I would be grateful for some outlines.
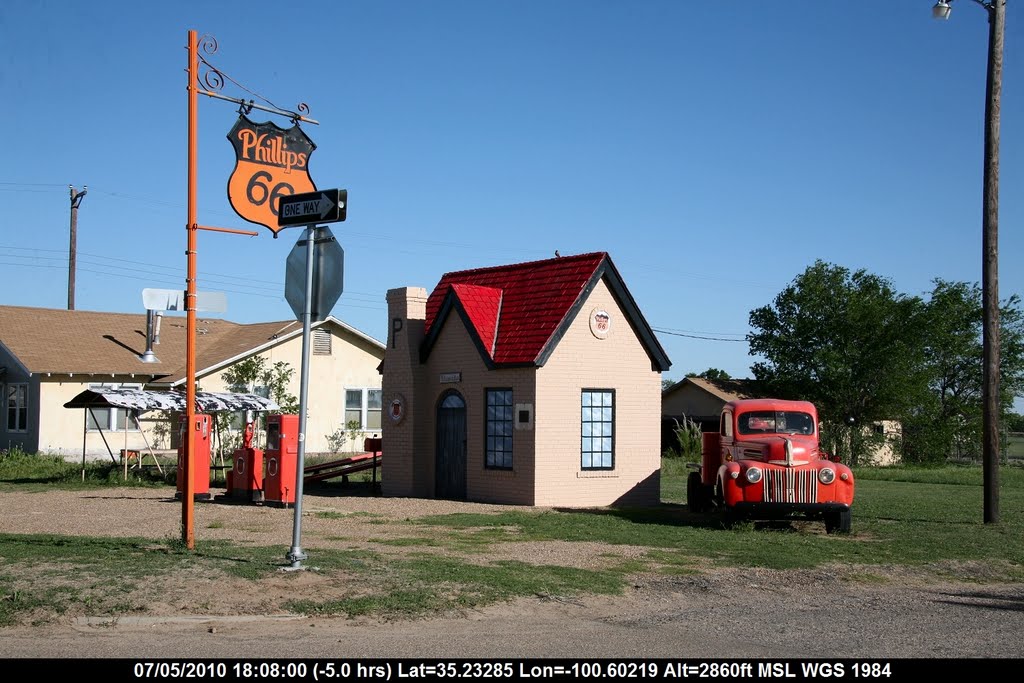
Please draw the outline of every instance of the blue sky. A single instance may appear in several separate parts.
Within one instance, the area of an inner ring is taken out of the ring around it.
[[[305,102],[320,125],[302,126],[317,145],[309,164],[316,185],[349,189],[348,220],[331,226],[345,250],[345,290],[333,314],[378,339],[386,338],[385,290],[401,286],[433,287],[446,271],[607,250],[673,362],[670,379],[715,367],[745,378],[753,361],[743,340],[750,310],[765,304],[816,259],[885,276],[901,293],[926,294],[935,279],[981,281],[981,182],[987,24],[984,11],[968,0],[956,0],[950,21],[933,21],[930,0],[727,2],[598,1],[250,2],[22,2],[0,4],[0,127],[5,131],[0,176],[0,303],[59,308],[67,307],[68,184],[90,188],[79,210],[76,309],[142,313],[142,288],[184,288],[185,258],[187,30],[214,35],[220,50],[208,59],[235,80],[286,108]],[[234,104],[199,97],[199,223],[259,231],[258,237],[199,233],[199,290],[227,292],[227,319],[248,322],[293,318],[284,295],[285,260],[302,229],[270,230],[239,219],[227,201],[226,186],[235,158],[226,136],[237,116]],[[1011,2],[1007,19],[1001,150],[1000,295],[1023,293],[1024,144],[1024,17]],[[229,84],[223,95],[250,97]],[[288,123],[254,111],[252,119]]]

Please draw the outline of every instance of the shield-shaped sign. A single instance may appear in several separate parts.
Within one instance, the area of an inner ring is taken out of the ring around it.
[[[228,135],[236,154],[236,164],[228,181],[228,197],[233,208],[245,220],[266,226],[276,234],[280,228],[277,215],[280,197],[286,195],[306,193],[317,189],[309,173],[309,159],[316,145],[297,124],[285,130],[272,122],[255,123],[241,114]]]

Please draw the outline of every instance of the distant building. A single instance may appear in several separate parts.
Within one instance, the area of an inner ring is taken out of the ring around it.
[[[659,414],[651,409],[660,394],[660,377],[671,364],[609,257],[603,252],[445,274],[429,296],[423,288],[392,289],[387,294],[391,330],[382,368],[385,405],[382,476],[385,495],[461,499],[484,502],[547,506],[653,505],[660,502]]]
[[[117,386],[183,391],[185,382],[186,322],[184,317],[163,316],[158,343],[151,348],[159,362],[145,364],[140,358],[146,350],[147,315],[6,306],[0,306],[0,379],[6,410],[0,422],[0,450],[18,446],[27,452],[81,455],[84,445],[87,455],[106,457],[108,450],[139,449],[156,440],[161,429],[177,436],[166,416],[142,420],[143,433],[123,410],[114,408],[86,410],[62,407],[86,388]],[[327,436],[350,421],[358,421],[361,431],[380,434],[381,402],[380,376],[376,369],[383,357],[383,344],[333,317],[313,325],[307,427],[309,451],[327,450]],[[288,389],[296,397],[299,393],[302,325],[293,320],[240,325],[220,318],[197,320],[196,349],[196,378],[204,391],[227,391],[224,373],[241,361],[256,356],[264,358],[267,369],[282,360],[294,371]]]

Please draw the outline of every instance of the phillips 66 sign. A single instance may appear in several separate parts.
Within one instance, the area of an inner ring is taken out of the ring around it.
[[[316,145],[297,125],[284,129],[271,122],[255,123],[241,115],[227,136],[236,152],[236,165],[228,181],[228,196],[233,209],[245,220],[266,226],[276,235],[280,227],[277,213],[281,196],[311,192],[317,189],[309,173],[309,159]]]

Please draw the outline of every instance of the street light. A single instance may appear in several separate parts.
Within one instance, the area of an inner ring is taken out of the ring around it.
[[[1006,0],[971,0],[987,11],[989,24],[985,119],[983,209],[983,262],[982,266],[983,332],[983,437],[984,523],[995,523],[999,521],[998,483],[999,477],[999,367],[1000,363],[998,277],[998,196],[1000,107]],[[938,0],[933,9],[933,18],[948,20],[953,0]]]

